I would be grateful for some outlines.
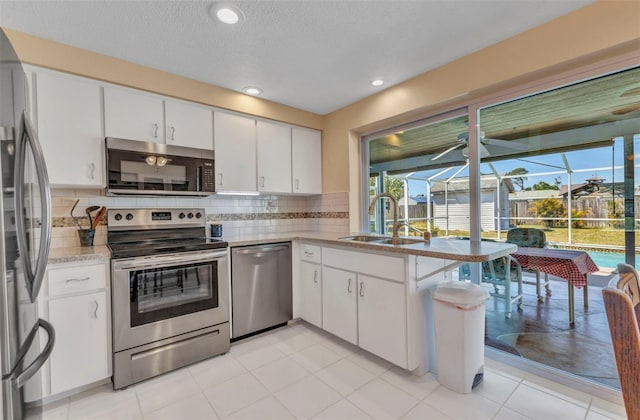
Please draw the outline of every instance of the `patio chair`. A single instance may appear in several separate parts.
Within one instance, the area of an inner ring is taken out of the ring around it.
[[[618,264],[619,275],[613,278],[608,285],[602,292],[610,330],[614,352],[624,403],[628,418],[637,419],[640,412],[640,329],[639,325],[640,309],[640,279],[638,273],[633,266],[625,264]]]
[[[505,305],[505,314],[506,318],[511,318],[512,308],[512,304],[517,301],[517,309],[521,311],[523,294],[522,285],[522,271],[519,263],[510,256],[506,256],[482,263],[481,282],[493,284],[493,291],[491,295],[504,299]],[[471,272],[470,265],[465,263],[459,267],[459,280],[470,280],[471,276]],[[517,282],[517,295],[512,295],[511,288],[512,282]]]
[[[524,247],[545,248],[547,243],[544,231],[534,228],[513,228],[508,231],[507,234],[506,242],[518,245],[520,247]],[[536,293],[539,303],[543,302],[543,298],[541,294],[540,273],[539,271],[531,270],[526,270],[524,271],[534,273],[536,277],[536,282],[522,282],[525,284],[536,284]],[[545,278],[544,285],[546,293],[546,296],[551,296],[551,291],[549,287],[548,273],[544,273]]]

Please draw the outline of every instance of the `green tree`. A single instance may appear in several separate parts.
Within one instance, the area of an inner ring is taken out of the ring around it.
[[[558,185],[553,185],[548,183],[544,181],[540,181],[532,186],[531,189],[535,191],[544,190],[559,190],[559,189]]]
[[[510,178],[513,184],[517,186],[518,187],[520,191],[524,190],[524,184],[527,179],[527,177],[522,176],[518,177]],[[506,173],[505,175],[523,175],[528,173],[528,170],[524,168],[520,167],[512,170]]]
[[[395,199],[400,200],[404,195],[404,184],[402,179],[398,178],[387,177],[385,180],[385,186],[384,191],[390,193]]]
[[[537,216],[535,217],[544,218],[555,218],[562,217],[565,213],[565,209],[563,205],[561,200],[551,198],[547,198],[533,203],[529,210]],[[543,220],[546,227],[550,228],[557,224],[555,220]]]
[[[404,184],[402,178],[386,177],[385,180],[384,191],[389,192],[392,196],[398,200],[404,196]],[[370,177],[370,187],[373,187],[379,178],[375,177]],[[370,196],[376,195],[375,194],[372,189],[370,189]]]

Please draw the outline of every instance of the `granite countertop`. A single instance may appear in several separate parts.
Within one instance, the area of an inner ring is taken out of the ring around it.
[[[469,262],[480,262],[494,259],[516,251],[518,246],[512,244],[492,242],[484,242],[478,243],[467,240],[434,238],[428,243],[421,242],[402,245],[381,244],[355,241],[347,241],[340,238],[359,234],[328,232],[302,231],[264,234],[226,235],[221,238],[228,242],[231,247],[254,245],[295,240],[299,240],[342,247],[392,253],[430,257]],[[51,249],[49,257],[49,264],[97,260],[107,260],[111,257],[107,246],[95,246],[93,247],[86,247]]]
[[[421,242],[410,244],[401,245],[381,244],[368,242],[348,241],[339,238],[363,234],[357,233],[338,233],[303,231],[274,234],[252,235],[243,235],[223,237],[224,240],[228,241],[231,247],[259,244],[282,241],[301,240],[323,244],[336,245],[351,248],[429,257],[470,262],[479,262],[488,261],[517,251],[517,246],[512,244],[495,242],[483,242],[479,243],[466,240],[433,237],[429,243]]]
[[[109,260],[111,255],[108,247],[104,245],[96,245],[98,246],[86,247],[58,248],[51,249],[49,253],[48,264],[54,264],[85,261],[90,261]]]

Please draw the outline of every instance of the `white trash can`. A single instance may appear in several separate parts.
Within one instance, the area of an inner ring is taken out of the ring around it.
[[[485,302],[489,296],[488,292],[480,286],[465,281],[453,281],[439,284],[433,294],[436,350],[436,361],[438,382],[448,388],[459,393],[470,393],[483,379],[484,362]]]

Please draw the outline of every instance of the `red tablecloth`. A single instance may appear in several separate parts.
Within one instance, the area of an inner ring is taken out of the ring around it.
[[[590,257],[587,252],[548,248],[519,247],[516,253],[511,254],[513,258],[517,260],[524,269],[543,272],[566,280],[572,285],[579,288],[587,285],[586,274],[598,271],[598,267]]]

